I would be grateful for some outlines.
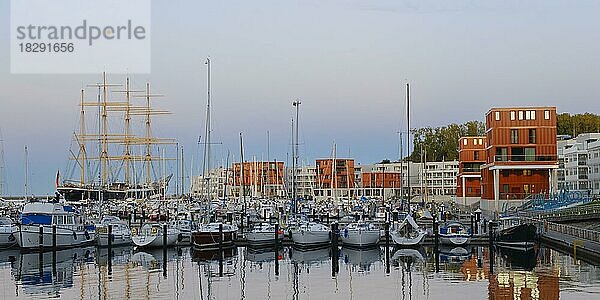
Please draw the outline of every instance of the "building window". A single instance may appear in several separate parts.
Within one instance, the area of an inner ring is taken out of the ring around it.
[[[511,129],[511,143],[514,144],[518,144],[518,130],[516,129]]]
[[[468,140],[465,138],[463,141],[463,145],[465,145],[465,147],[468,143]]]
[[[479,145],[483,145],[483,140],[481,137],[479,140]]]
[[[500,113],[501,112],[497,111],[495,113],[495,119],[496,121],[500,121]]]
[[[530,170],[523,170],[523,175],[526,176],[530,176],[532,175],[532,171]]]
[[[530,148],[526,148],[524,149],[525,155],[525,160],[528,161],[533,161],[537,160],[535,158],[536,155],[535,152],[535,148],[531,147]]]
[[[519,111],[518,114],[518,116],[519,120],[523,120],[523,111]]]
[[[474,160],[479,160],[479,151],[474,151]]]
[[[531,111],[526,111],[525,114],[525,118],[526,120],[530,120],[531,118]]]
[[[515,120],[516,118],[516,113],[515,111],[511,111],[510,114],[510,118],[511,120]]]
[[[507,148],[497,148],[496,151],[496,155],[495,160],[498,161],[507,161]]]
[[[550,112],[549,110],[545,110],[544,113],[544,118],[545,120],[549,120],[550,118]]]
[[[532,111],[531,112],[531,119],[534,120],[536,119],[536,111],[534,110]]]
[[[536,142],[536,129],[529,129],[529,143],[531,144],[535,144]]]

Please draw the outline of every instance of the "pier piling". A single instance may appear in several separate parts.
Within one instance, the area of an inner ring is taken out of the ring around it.
[[[166,251],[167,245],[167,224],[163,224],[163,237],[162,235],[163,243],[163,247]]]
[[[390,272],[390,262],[389,243],[389,233],[390,223],[388,222],[386,222],[384,226],[385,234],[385,253],[386,259],[385,257],[386,265],[386,274],[389,274]]]
[[[57,246],[57,228],[55,224],[53,224],[52,227],[52,249],[54,249],[55,250]]]
[[[222,253],[223,249],[223,223],[219,224],[219,239],[218,241],[219,253]]]
[[[112,224],[109,224],[108,227],[108,241],[107,241],[109,252],[109,260],[110,258],[110,254],[112,247],[113,242],[112,237],[112,233],[113,229]]]
[[[41,224],[39,227],[39,246],[40,250],[43,250],[44,245],[43,232],[43,227]]]

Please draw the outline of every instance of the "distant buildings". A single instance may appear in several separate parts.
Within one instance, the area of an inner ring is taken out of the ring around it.
[[[486,163],[485,149],[487,144],[485,136],[475,136],[473,137],[461,137],[459,140],[459,168],[457,178],[457,188],[456,193],[458,198],[459,197],[463,204],[469,204],[475,201],[479,201],[481,196],[481,166]]]

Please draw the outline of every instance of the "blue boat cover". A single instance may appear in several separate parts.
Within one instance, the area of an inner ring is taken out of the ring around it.
[[[51,225],[52,221],[52,216],[50,215],[45,214],[31,213],[33,214],[28,214],[22,215],[20,219],[20,223],[24,225],[31,225],[35,224],[40,225]]]

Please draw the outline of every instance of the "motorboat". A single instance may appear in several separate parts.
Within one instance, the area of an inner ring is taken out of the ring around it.
[[[277,234],[278,242],[282,241],[284,236],[282,230],[278,229],[277,233],[275,233],[275,225],[267,223],[260,223],[258,224],[254,224],[252,228],[246,235],[247,240],[250,246],[263,246],[274,245],[276,241],[275,238],[275,234]]]
[[[178,219],[170,222],[170,225],[175,228],[179,231],[178,242],[178,244],[183,245],[191,245],[192,241],[192,231],[193,223],[191,220],[183,219]]]
[[[15,235],[16,241],[21,248],[29,249],[43,247],[49,247],[64,248],[75,247],[93,243],[95,239],[93,232],[91,234],[85,227],[83,221],[83,217],[80,212],[71,206],[59,203],[43,202],[34,202],[26,204],[23,208]],[[53,239],[53,227],[56,227],[56,235]]]
[[[448,245],[454,245],[456,246],[465,245],[469,243],[472,235],[470,231],[466,226],[459,222],[449,222],[442,226],[438,230],[440,243]]]
[[[132,242],[132,238],[131,231],[128,225],[117,217],[115,216],[105,216],[97,226],[96,224],[96,236],[99,247],[104,247],[109,245],[109,226],[111,226],[111,245],[114,246],[130,245]]]
[[[194,248],[208,250],[222,248],[234,247],[234,240],[236,239],[237,231],[237,226],[219,222],[213,222],[215,223],[201,224],[198,229],[192,233],[192,243]]]
[[[179,232],[175,227],[164,224],[156,223],[146,223],[136,232],[135,230],[133,231],[132,240],[135,246],[144,248],[163,247],[165,246],[164,239],[164,226],[167,225],[166,242],[166,246],[168,247],[176,245],[177,239],[178,241]]]
[[[291,229],[291,236],[294,246],[301,247],[312,247],[324,245],[329,244],[330,240],[331,230],[327,226],[320,223],[305,221],[301,222],[295,227]]]
[[[402,247],[414,247],[422,243],[427,234],[426,230],[422,229],[415,221],[410,214],[404,212],[404,217],[401,222],[390,231],[390,235],[393,241],[397,246]]]
[[[497,246],[525,251],[533,248],[537,239],[537,228],[534,224],[521,223],[518,218],[512,218],[504,218],[500,220],[500,226],[498,229],[496,237],[494,242]]]
[[[340,237],[344,246],[365,247],[376,245],[379,241],[380,237],[380,230],[376,226],[371,223],[359,221],[348,225],[340,232]]]
[[[12,246],[16,244],[16,240],[12,230],[14,230],[13,221],[9,218],[4,217],[0,217],[0,248],[7,248]]]

